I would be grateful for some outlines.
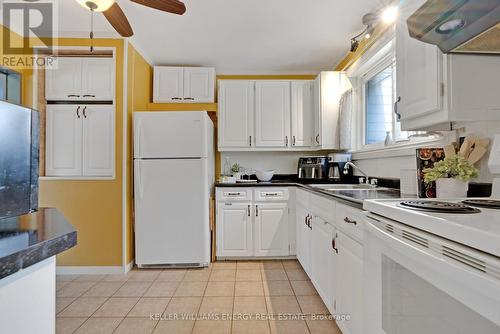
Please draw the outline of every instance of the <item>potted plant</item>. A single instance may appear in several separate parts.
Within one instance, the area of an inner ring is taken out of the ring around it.
[[[425,181],[427,183],[436,182],[436,186],[437,198],[465,198],[467,195],[470,180],[478,176],[478,171],[468,160],[456,154],[452,156],[447,157],[443,160],[438,162],[432,168],[424,169]]]
[[[231,171],[233,176],[234,177],[238,180],[241,179],[241,167],[238,163],[234,163],[231,167]]]

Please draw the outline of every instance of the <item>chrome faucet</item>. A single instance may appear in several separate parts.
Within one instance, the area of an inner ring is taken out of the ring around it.
[[[351,167],[354,169],[356,169],[364,176],[366,184],[370,184],[369,177],[366,173],[353,163],[349,161],[345,164],[343,173],[346,175],[349,173],[349,167]]]

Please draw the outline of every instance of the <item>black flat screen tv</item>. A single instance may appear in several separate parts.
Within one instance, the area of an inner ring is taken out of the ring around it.
[[[0,101],[0,219],[10,217],[22,215],[34,211],[38,210],[39,143],[39,113],[31,109],[3,101]]]

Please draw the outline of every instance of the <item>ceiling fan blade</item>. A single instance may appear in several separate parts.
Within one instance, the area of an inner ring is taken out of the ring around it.
[[[139,4],[152,8],[171,13],[180,15],[185,14],[186,8],[183,2],[176,0],[130,0]]]
[[[120,6],[115,2],[109,9],[103,12],[104,15],[109,22],[120,35],[124,37],[131,37],[134,33],[130,24],[128,20]]]

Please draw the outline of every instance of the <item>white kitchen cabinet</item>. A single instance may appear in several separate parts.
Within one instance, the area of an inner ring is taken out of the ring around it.
[[[154,103],[161,103],[182,102],[184,94],[184,71],[182,67],[171,67],[159,66],[154,68],[153,98]]]
[[[311,232],[312,226],[311,222],[312,218],[307,208],[306,208],[301,204],[297,203],[296,208],[296,255],[298,260],[307,274],[311,277],[311,249],[310,251],[311,243]]]
[[[98,106],[100,105],[85,105],[82,110],[83,118],[83,175],[88,176],[108,176],[113,175],[114,162],[115,158],[114,136],[115,132],[114,125],[114,107],[110,105]]]
[[[345,89],[344,84],[344,78],[345,74],[342,72],[328,71],[326,72],[321,72],[315,80],[313,88],[314,121],[313,128],[313,145],[319,149],[339,149],[338,128],[339,104],[341,95]]]
[[[257,203],[255,206],[255,212],[254,255],[258,257],[273,256],[288,256],[290,251],[289,246],[289,232],[288,209],[288,203]]]
[[[334,297],[335,267],[335,260],[333,245],[334,227],[329,223],[319,217],[315,216],[312,223],[312,233],[311,252],[312,272],[311,279],[319,294],[325,303],[329,310],[333,310]]]
[[[55,57],[53,66],[47,67],[45,74],[45,96],[47,101],[112,101],[114,98],[115,84],[115,62],[113,58],[105,57]]]
[[[253,255],[253,240],[252,235],[253,231],[252,222],[252,206],[251,202],[222,202],[217,204],[217,256],[222,257],[249,257]]]
[[[438,130],[449,130],[449,123],[456,121],[495,121],[500,120],[500,95],[493,89],[488,88],[500,86],[500,58],[489,55],[477,55],[443,54],[436,45],[427,44],[410,37],[406,21],[407,17],[419,8],[425,1],[421,0],[408,3],[404,10],[405,16],[401,17],[396,25],[396,44],[395,49],[396,61],[397,91],[395,109],[401,120],[401,126],[403,130],[423,130],[427,129]]]
[[[46,176],[55,177],[110,177],[114,175],[115,147],[114,106],[110,105],[49,105],[47,106],[46,129]]]
[[[219,150],[226,148],[251,148],[254,144],[254,137],[253,133],[254,125],[254,89],[255,85],[254,81],[236,80],[225,80],[219,81],[218,118],[218,142]]]
[[[256,147],[279,147],[284,148],[289,147],[290,143],[290,81],[283,81],[264,80],[255,82],[256,91],[255,121],[256,119],[255,128],[256,133],[255,144]]]
[[[288,187],[221,187],[216,189],[217,215],[216,213],[217,246],[216,257],[221,258],[283,257],[291,255],[291,243],[295,241],[290,238],[289,204],[288,206],[289,194]]]
[[[335,245],[338,252],[336,256],[335,302],[337,314],[343,314],[350,315],[350,320],[337,323],[344,334],[362,334],[363,326],[363,306],[363,246],[353,239],[340,232],[336,232]]]
[[[82,132],[83,126],[82,119],[81,106],[73,105],[47,105],[46,114],[46,176],[82,176]]]
[[[110,58],[83,58],[82,63],[82,86],[81,95],[82,99],[87,100],[110,101],[114,99],[114,92],[115,68],[114,59]]]
[[[203,103],[201,102],[214,103],[215,79],[215,71],[213,68],[193,67],[186,67],[184,70],[184,95],[183,100],[186,102]]]
[[[307,147],[312,146],[313,138],[314,106],[313,95],[314,81],[304,80],[291,81],[291,147]]]
[[[195,67],[182,67],[154,66],[153,96],[153,102],[158,103],[214,103],[215,79],[215,71],[213,68]]]
[[[45,72],[45,94],[46,100],[51,100],[55,101],[62,100],[78,100],[82,94],[82,59],[75,57],[54,57],[53,60],[53,64]]]

